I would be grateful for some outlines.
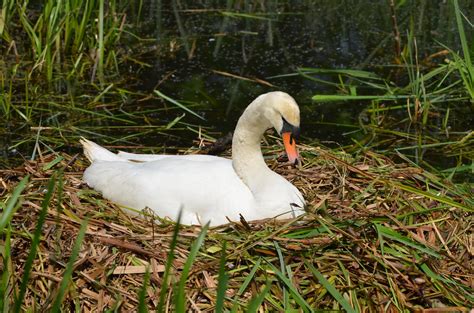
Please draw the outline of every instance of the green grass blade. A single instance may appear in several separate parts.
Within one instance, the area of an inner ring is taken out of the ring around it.
[[[222,36],[218,36],[216,42],[213,52],[213,58],[217,58],[224,37]],[[219,33],[224,33],[229,23],[229,16],[224,16],[224,18],[221,25],[219,29]],[[234,2],[233,0],[227,0],[226,3],[226,11],[230,11],[232,6]]]
[[[469,69],[473,70],[473,66],[471,61],[468,43],[464,28],[460,10],[458,0],[454,0],[453,2],[454,4],[456,20],[462,48],[463,51],[464,59]]]
[[[43,170],[45,171],[50,169],[63,160],[64,160],[64,157],[62,156],[57,156],[56,158],[47,164],[43,166]]]
[[[220,262],[219,270],[219,274],[217,290],[216,303],[215,312],[219,313],[224,312],[224,302],[226,294],[227,285],[228,285],[229,276],[226,272],[225,265],[226,267],[226,243],[224,240],[222,251]]]
[[[382,80],[382,78],[375,74],[376,73],[366,71],[349,69],[335,69],[313,68],[306,68],[302,67],[304,68],[298,68],[297,70],[301,72],[307,73],[328,74],[338,74],[350,76],[360,78],[367,79],[371,79]]]
[[[260,20],[273,21],[277,21],[263,16],[248,14],[244,13],[231,12],[225,11],[221,11],[220,13],[225,16],[235,18],[240,18],[253,19]]]
[[[82,242],[85,236],[85,231],[86,233],[88,223],[88,219],[85,219],[81,224],[79,231],[72,250],[71,255],[65,269],[60,285],[58,289],[58,293],[55,298],[51,310],[52,313],[56,313],[61,311],[61,304],[63,300],[65,294],[68,289],[69,284],[71,280],[74,268],[74,263],[78,257]]]
[[[340,267],[344,277],[348,283],[349,291],[351,295],[352,303],[352,305],[357,313],[360,313],[361,309],[360,311],[361,306],[359,303],[357,296],[357,290],[356,288],[352,288],[353,286],[351,282],[350,275],[349,271],[346,268],[343,263],[339,259],[338,261],[339,267]]]
[[[324,276],[310,263],[305,260],[305,264],[322,285],[334,298],[342,307],[346,312],[353,313],[357,313],[354,309],[350,304],[342,295]]]
[[[421,190],[410,186],[399,183],[393,182],[391,182],[391,184],[403,190],[408,191],[412,193],[424,196],[430,199],[436,200],[436,201],[450,205],[457,208],[462,209],[468,212],[474,212],[474,208],[471,207],[471,208],[461,203],[455,201],[449,198],[437,195],[430,192]]]
[[[191,55],[191,49],[189,45],[188,36],[186,31],[185,26],[183,23],[180,15],[178,6],[177,1],[171,1],[172,9],[176,20],[176,24],[178,28],[180,34],[180,38],[182,42],[184,45],[186,52],[189,58]]]
[[[13,266],[11,258],[11,225],[5,228],[3,244],[0,244],[0,256],[3,262],[2,267],[3,270],[1,274],[0,281],[0,312],[10,312],[11,299],[11,295],[14,283],[11,279],[12,279],[14,272]]]
[[[180,279],[177,286],[177,294],[175,300],[176,312],[186,312],[186,308],[185,285],[188,278],[188,275],[194,261],[198,253],[200,248],[204,241],[209,226],[209,222],[203,226],[201,231],[195,241],[193,242],[190,253],[183,267]]]
[[[20,181],[13,191],[12,195],[8,201],[5,208],[0,216],[0,234],[3,233],[4,229],[6,226],[11,220],[13,216],[13,215],[16,211],[18,209],[17,202],[22,192],[25,188],[26,187],[29,180],[29,175],[27,175]]]
[[[421,245],[408,238],[407,237],[400,234],[394,230],[376,223],[375,225],[377,229],[378,233],[385,237],[399,242],[405,245],[418,250],[434,257],[439,258],[440,258],[440,254],[437,252],[427,247]]]
[[[66,110],[71,110],[84,113],[89,114],[94,117],[100,119],[108,119],[126,123],[129,124],[136,124],[136,122],[129,120],[117,117],[113,115],[109,115],[89,110],[78,107],[70,106],[66,108],[68,109]],[[48,105],[54,106],[59,108],[60,109],[64,109],[64,106],[56,103],[54,102],[48,102]]]
[[[15,301],[14,312],[20,312],[23,301],[26,291],[34,260],[35,260],[42,233],[42,228],[46,218],[47,212],[48,207],[54,191],[56,182],[55,176],[52,176],[49,181],[46,194],[41,205],[41,210],[38,219],[31,245],[31,247],[27,259],[25,263],[23,275],[18,296]]]
[[[173,265],[174,256],[174,252],[177,244],[177,240],[179,233],[180,224],[182,213],[181,209],[178,214],[177,220],[171,241],[170,248],[165,266],[165,270],[163,275],[162,284],[159,296],[159,300],[156,311],[160,313],[165,312],[165,308],[166,296],[168,291],[169,277],[171,269]]]
[[[141,288],[140,289],[138,297],[138,312],[141,313],[149,313],[146,302],[147,288],[149,284],[150,278],[150,271],[149,267],[148,267],[145,274],[143,284]]]
[[[285,265],[285,261],[283,257],[283,254],[279,245],[277,241],[273,241],[277,253],[280,264],[280,269],[282,274],[286,276],[287,276]],[[289,305],[289,295],[285,286],[282,286],[283,300],[283,307],[285,311],[286,311],[290,310]]]
[[[259,312],[258,311],[266,296],[270,290],[271,286],[271,284],[268,280],[265,287],[260,294],[256,295],[255,297],[250,300],[246,310],[246,312],[251,313]]]
[[[99,80],[101,84],[104,82],[104,0],[99,0],[99,8],[98,27],[99,31],[98,42],[98,74]]]
[[[204,118],[181,103],[165,95],[159,91],[158,90],[154,90],[154,93],[160,97],[166,100],[182,109],[195,116],[201,119],[201,120],[205,120]]]
[[[237,312],[238,306],[238,297],[242,295],[254,277],[254,276],[256,272],[260,267],[262,260],[263,259],[259,258],[248,275],[247,276],[239,289],[233,301],[233,306],[231,312]]]
[[[313,311],[311,307],[306,301],[293,284],[287,277],[272,264],[268,262],[268,264],[278,277],[288,288],[295,300],[300,306],[303,310],[305,312],[311,312]]]
[[[262,260],[263,259],[259,258],[248,275],[239,289],[237,294],[238,296],[243,294],[243,293],[246,289],[250,283],[254,276],[256,272],[259,268]]]
[[[165,129],[168,130],[172,128],[174,126],[183,118],[184,118],[185,114],[184,112],[182,115],[178,116],[172,121],[166,125]]]
[[[458,68],[459,73],[462,77],[463,82],[471,97],[471,102],[474,101],[474,68],[472,63],[470,54],[469,45],[464,28],[460,10],[458,0],[454,0],[454,9],[456,18],[457,26],[463,52],[463,59],[457,58],[457,54],[453,53],[456,59],[458,59],[455,63]],[[467,73],[467,76],[464,72],[464,69]]]
[[[96,96],[92,101],[92,103],[96,103],[100,102],[114,86],[114,85],[115,84],[111,83],[101,91],[101,93]]]
[[[400,95],[396,95],[398,96],[392,95],[314,95],[312,98],[313,101],[322,102],[346,101],[352,101],[357,100],[361,101],[370,100],[392,100],[405,99],[409,97],[410,96]]]

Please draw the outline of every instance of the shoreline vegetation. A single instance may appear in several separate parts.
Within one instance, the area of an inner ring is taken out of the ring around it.
[[[33,2],[4,0],[0,20],[0,113],[5,126],[0,131],[0,312],[73,311],[89,312],[106,311],[171,311],[260,312],[264,311],[431,312],[467,312],[474,307],[474,240],[474,131],[471,124],[474,108],[474,73],[471,11],[463,1],[447,1],[444,14],[459,48],[438,43],[436,52],[423,48],[417,35],[423,18],[399,13],[413,2],[389,1],[383,4],[391,30],[374,50],[354,67],[298,65],[267,76],[235,70],[209,67],[200,75],[179,82],[180,68],[166,68],[166,62],[201,59],[207,50],[216,59],[228,53],[228,46],[241,47],[242,59],[250,59],[260,46],[249,42],[263,34],[266,47],[276,46],[287,38],[281,33],[288,18],[308,16],[287,11],[288,5],[269,0],[267,7],[255,6],[247,1],[228,1],[217,9],[192,6],[185,2],[77,0]],[[269,133],[263,149],[269,166],[299,187],[308,203],[308,214],[294,221],[237,221],[221,227],[181,226],[147,213],[132,217],[85,186],[80,177],[88,163],[79,150],[78,137],[96,138],[109,148],[147,153],[202,153],[211,149],[222,133],[210,127],[214,119],[233,126],[232,112],[238,111],[244,93],[248,96],[293,85],[304,86],[295,91],[308,131],[299,146],[304,163],[296,169],[275,156],[283,151],[280,141]],[[310,131],[319,127],[344,129],[349,139],[339,147],[313,139]],[[207,90],[206,79],[226,81],[223,104]],[[216,29],[209,38],[192,32],[212,20]],[[166,69],[149,86],[141,80],[161,66]],[[348,114],[328,109],[334,105],[354,108]],[[390,62],[377,63],[381,50],[391,55]],[[337,116],[336,120],[317,119],[315,115]],[[361,1],[353,10],[368,10]],[[328,19],[337,17],[336,10],[329,10]],[[170,85],[182,87],[182,93],[175,93]],[[287,59],[297,58],[284,48]],[[183,138],[193,138],[192,148]],[[344,120],[344,114],[358,117]],[[209,16],[201,22],[196,16]]]

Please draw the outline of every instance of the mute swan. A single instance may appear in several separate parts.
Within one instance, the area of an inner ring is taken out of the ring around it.
[[[84,172],[84,181],[92,188],[102,193],[104,197],[123,206],[140,210],[146,207],[151,209],[159,216],[176,220],[180,209],[182,209],[181,224],[203,224],[210,221],[211,225],[220,225],[239,220],[239,213],[247,220],[255,220],[274,217],[281,218],[290,218],[303,213],[305,202],[302,195],[295,186],[267,166],[262,155],[260,145],[264,132],[273,126],[282,136],[289,160],[294,163],[298,157],[294,138],[299,132],[300,117],[299,108],[294,99],[286,93],[277,91],[260,95],[248,106],[238,121],[232,141],[232,160],[208,155],[151,155],[120,152],[115,154],[84,138],[80,141],[83,146],[85,155],[92,163]]]

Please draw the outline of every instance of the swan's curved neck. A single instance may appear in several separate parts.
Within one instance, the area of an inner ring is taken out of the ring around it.
[[[272,126],[266,117],[264,117],[261,108],[264,104],[265,98],[259,97],[250,104],[239,119],[234,134],[232,144],[232,161],[233,167],[237,174],[250,189],[252,191],[256,189],[272,172],[265,163],[261,150],[261,140],[265,131]]]

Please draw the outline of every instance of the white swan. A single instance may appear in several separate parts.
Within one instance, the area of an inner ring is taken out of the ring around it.
[[[104,197],[123,206],[140,210],[148,207],[161,217],[168,217],[176,221],[180,208],[182,211],[181,224],[203,224],[210,221],[212,225],[227,224],[229,220],[238,221],[240,213],[247,220],[255,220],[267,218],[288,218],[303,214],[305,202],[302,195],[295,186],[269,168],[264,161],[260,146],[263,133],[273,126],[282,136],[289,160],[294,163],[298,156],[293,136],[298,136],[300,120],[299,107],[293,98],[284,92],[270,92],[259,96],[247,107],[237,123],[232,142],[232,160],[208,155],[157,155],[135,154],[121,152],[115,154],[86,139],[81,139],[85,154],[92,164],[84,171],[84,181],[92,188],[102,193]]]

